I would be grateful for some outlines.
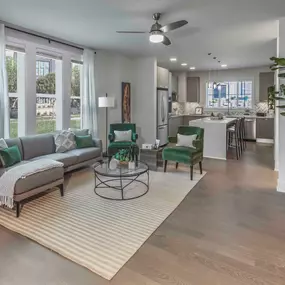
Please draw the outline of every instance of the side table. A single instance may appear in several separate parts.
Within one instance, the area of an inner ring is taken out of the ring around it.
[[[149,170],[156,171],[158,167],[163,167],[162,152],[163,148],[158,148],[160,149],[151,149],[153,150],[145,149],[140,149],[140,161],[141,161],[145,163],[149,166]]]

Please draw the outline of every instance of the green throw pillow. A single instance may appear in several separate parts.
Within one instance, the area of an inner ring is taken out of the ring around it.
[[[92,139],[92,135],[87,135],[85,136],[75,136],[75,139],[78,150],[80,148],[83,148],[94,147],[94,143]]]
[[[0,155],[2,163],[5,168],[12,166],[17,163],[21,162],[21,155],[18,146],[14,145],[16,146],[9,147],[4,149],[0,149]]]

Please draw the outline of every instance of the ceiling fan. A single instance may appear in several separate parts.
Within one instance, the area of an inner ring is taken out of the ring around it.
[[[150,31],[149,32],[143,31],[117,31],[117,33],[135,34],[139,34],[150,33],[150,37],[149,38],[150,42],[157,43],[162,43],[167,46],[171,45],[171,41],[170,40],[165,34],[166,33],[173,30],[177,29],[189,23],[185,20],[182,20],[175,22],[162,26],[158,21],[160,20],[161,14],[162,13],[156,13],[152,15],[155,22],[151,27]]]

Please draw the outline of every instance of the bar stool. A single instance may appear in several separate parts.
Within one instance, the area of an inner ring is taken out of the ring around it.
[[[245,141],[246,136],[245,121],[245,117],[242,117],[241,120],[241,127],[240,125],[241,131],[241,141],[242,151],[244,151],[245,150],[247,145],[246,144],[246,139]]]
[[[242,151],[242,147],[241,130],[241,119],[237,119],[234,126],[228,128],[227,130],[228,144],[228,148],[235,148],[236,152],[236,159],[238,160],[241,155]]]

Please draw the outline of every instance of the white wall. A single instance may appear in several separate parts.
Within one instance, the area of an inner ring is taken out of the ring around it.
[[[95,83],[96,93],[98,97],[105,96],[106,92],[110,97],[115,97],[115,108],[108,108],[108,125],[111,123],[118,123],[122,122],[121,100],[122,94],[122,82],[127,82],[131,83],[131,104],[134,99],[134,60],[130,58],[123,56],[119,54],[102,51],[98,51],[96,54],[95,69]],[[103,146],[105,146],[106,136],[106,108],[98,108],[99,137],[103,140]],[[133,114],[131,114],[131,118],[133,122]]]
[[[157,80],[157,63],[156,58],[152,57],[146,58],[139,58],[135,60],[134,69],[135,81],[134,94],[132,102],[132,121],[136,123],[137,127],[137,132],[139,136],[139,145],[145,142],[148,143],[154,143],[156,138],[156,123],[157,119],[156,116],[157,100],[156,96]]]
[[[276,124],[277,122],[276,130],[277,128],[277,133],[275,137],[277,152],[274,154],[278,156],[276,157],[275,155],[275,160],[277,160],[276,167],[279,171],[278,183],[277,190],[280,192],[285,192],[285,130],[285,117],[280,115],[279,109],[277,107],[276,118]],[[283,19],[279,21],[279,34],[277,52],[277,57],[285,57],[285,18],[283,18]],[[285,84],[285,79],[279,79],[281,80],[277,80],[276,85],[283,84]],[[278,104],[283,104],[284,100],[282,103],[282,101],[277,103]]]
[[[202,106],[206,106],[206,83],[210,81],[223,81],[246,80],[252,80],[254,87],[254,96],[255,100],[253,103],[259,102],[259,72],[268,72],[270,71],[269,67],[259,67],[257,68],[235,69],[231,69],[215,71],[207,72],[209,71],[193,72],[188,72],[187,77],[200,77],[200,102],[199,102]],[[180,81],[179,85],[187,84],[187,81],[183,79],[183,73],[180,72],[179,81],[182,76],[182,83]],[[179,102],[184,102],[184,93],[182,93],[182,101],[179,97]],[[187,87],[180,86],[180,89],[185,90],[182,87],[186,89]]]

